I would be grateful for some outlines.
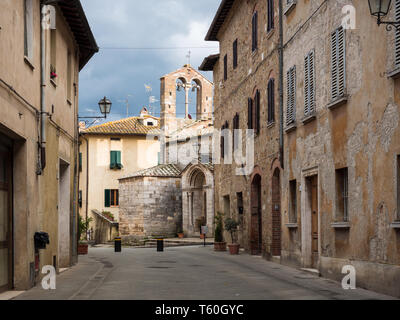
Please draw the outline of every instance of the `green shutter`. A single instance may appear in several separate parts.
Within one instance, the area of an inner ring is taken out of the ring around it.
[[[113,169],[122,169],[123,165],[122,167],[121,155],[121,151],[111,151],[110,156],[110,168]]]
[[[111,190],[107,189],[105,191],[105,207],[108,208],[110,207],[111,194]]]
[[[122,166],[121,155],[121,151],[117,151],[116,154],[116,164],[120,167]]]
[[[116,167],[116,155],[115,151],[111,151],[110,154],[110,168],[113,169]]]

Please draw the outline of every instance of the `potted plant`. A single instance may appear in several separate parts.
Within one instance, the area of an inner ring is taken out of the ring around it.
[[[85,220],[79,215],[78,237],[79,241],[78,248],[78,254],[81,255],[87,255],[88,253],[88,244],[86,240],[82,239],[82,237],[84,234],[86,239],[87,232],[90,224],[93,220],[92,218],[89,218]]]
[[[228,245],[230,253],[230,254],[234,255],[238,255],[240,246],[237,242],[237,231],[239,224],[237,221],[231,218],[227,218],[225,221],[225,230],[229,232],[231,235],[232,240],[232,244]]]
[[[184,239],[184,235],[183,230],[181,225],[180,224],[177,228],[177,232],[178,238],[182,239],[183,237]]]
[[[226,242],[224,242],[223,235],[223,214],[219,212],[218,212],[215,218],[216,228],[215,226],[214,239],[214,250],[218,252],[225,252],[226,250]]]

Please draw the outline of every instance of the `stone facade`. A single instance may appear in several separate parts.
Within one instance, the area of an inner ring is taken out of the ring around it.
[[[376,19],[370,16],[367,1],[301,1],[286,15],[284,26],[284,63],[285,73],[291,66],[296,66],[296,127],[285,134],[285,169],[282,187],[283,197],[283,224],[290,226],[283,228],[282,263],[318,268],[323,276],[338,280],[343,278],[341,272],[344,265],[356,266],[358,286],[394,295],[400,296],[400,287],[393,284],[400,282],[400,237],[394,223],[398,218],[398,156],[400,152],[400,134],[399,123],[400,115],[398,91],[399,81],[387,76],[396,67],[393,63],[395,52],[393,45],[394,32],[387,32],[384,27],[378,28]],[[331,35],[342,23],[344,16],[342,9],[347,4],[355,7],[356,29],[345,30],[345,99],[339,106],[332,101],[331,86]],[[315,51],[315,77],[316,81],[315,100],[315,117],[308,122],[304,121],[304,58],[311,49]],[[313,250],[312,239],[312,223],[308,183],[312,175],[318,180],[317,195],[318,230],[317,235],[318,245]],[[343,220],[338,170],[345,168],[348,172],[348,218]],[[290,221],[289,216],[291,199],[289,181],[296,181],[297,210],[295,221]],[[312,255],[318,256],[313,265]],[[284,100],[286,104],[287,97],[285,90]]]
[[[124,242],[146,238],[159,237],[175,237],[179,228],[182,224],[182,197],[181,180],[179,170],[173,168],[175,173],[155,176],[149,171],[143,173],[139,173],[134,177],[128,177],[120,180],[120,223],[119,230]]]
[[[78,112],[79,72],[98,49],[79,1],[64,1],[55,6],[55,11],[47,6],[47,11],[54,12],[51,16],[55,29],[44,30],[44,40],[46,44],[43,87],[41,87],[41,0],[26,0],[26,7],[23,0],[5,0],[0,2],[1,39],[0,56],[0,172],[4,172],[3,163],[7,163],[7,175],[8,183],[4,184],[4,176],[0,174],[0,187],[2,196],[7,191],[10,201],[4,204],[5,196],[0,199],[0,291],[10,289],[27,290],[40,281],[42,266],[53,265],[58,269],[68,267],[77,262],[77,250],[78,146],[77,117]],[[43,250],[35,250],[34,243],[35,232],[48,232],[51,243]],[[52,65],[58,76],[52,79],[50,71]],[[44,100],[41,99],[41,88],[44,88]],[[76,12],[72,18],[70,12]],[[5,152],[11,157],[4,157]],[[8,230],[4,228],[12,225]]]
[[[267,18],[266,9],[267,1],[234,1],[226,17],[225,22],[218,31],[216,39],[207,40],[218,40],[220,45],[220,57],[213,67],[215,90],[214,95],[215,117],[215,128],[220,129],[228,121],[229,129],[233,129],[233,119],[237,113],[239,117],[240,129],[244,130],[248,129],[248,98],[254,98],[256,91],[260,91],[260,132],[255,139],[255,154],[253,174],[249,176],[237,175],[236,171],[239,165],[233,164],[215,164],[215,210],[224,213],[226,217],[231,216],[240,221],[239,241],[242,247],[249,251],[261,252],[266,255],[271,255],[272,239],[272,177],[276,169],[280,170],[279,153],[279,131],[278,86],[279,73],[278,62],[278,6],[275,0],[274,21],[275,28],[267,32]],[[268,121],[267,85],[270,79],[275,79],[275,104],[274,121]],[[256,11],[258,15],[258,48],[252,52],[252,17]],[[253,184],[260,184],[260,202],[252,205],[251,200]],[[238,66],[233,68],[233,43],[236,39],[238,44]],[[227,54],[227,80],[224,80],[224,63],[223,58]],[[246,150],[245,140],[243,140],[243,150]],[[259,218],[252,221],[252,215]]]

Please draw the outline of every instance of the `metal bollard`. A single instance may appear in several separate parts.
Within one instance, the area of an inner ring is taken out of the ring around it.
[[[164,239],[157,239],[157,252],[163,252],[164,250]]]
[[[115,238],[115,252],[122,252],[122,239],[120,238]]]

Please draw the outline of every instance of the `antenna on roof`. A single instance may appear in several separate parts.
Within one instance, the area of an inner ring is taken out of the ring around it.
[[[129,115],[129,107],[130,107],[129,103],[129,99],[128,98],[130,97],[134,97],[131,95],[127,95],[127,97],[125,100],[118,100],[118,102],[123,103],[127,104],[126,105],[126,116],[128,119]]]

